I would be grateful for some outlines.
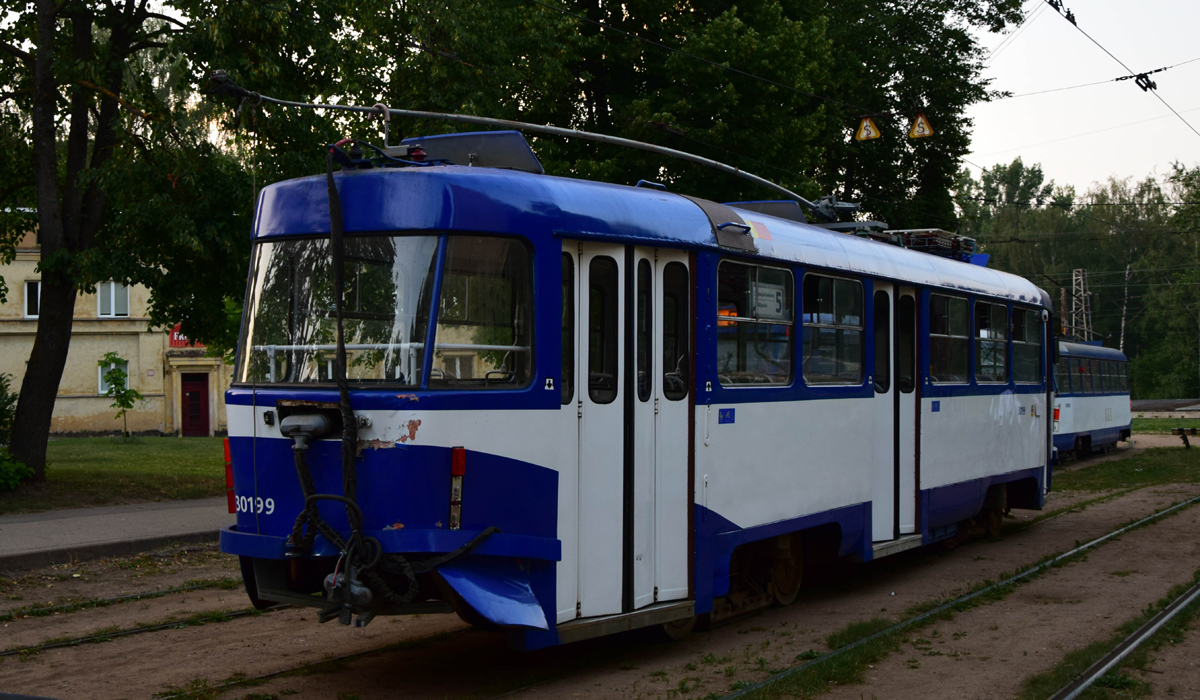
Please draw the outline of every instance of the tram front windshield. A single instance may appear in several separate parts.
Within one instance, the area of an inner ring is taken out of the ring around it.
[[[347,379],[353,384],[448,388],[513,388],[527,384],[531,374],[532,302],[530,255],[525,245],[516,239],[479,236],[372,236],[347,236],[344,257],[343,325],[347,356]],[[336,331],[331,243],[327,238],[262,241],[255,248],[237,372],[238,382],[254,384],[294,383],[329,384],[334,381]],[[444,267],[441,271],[439,304],[432,304],[440,246],[447,245]],[[436,310],[432,358],[426,358],[432,309]]]

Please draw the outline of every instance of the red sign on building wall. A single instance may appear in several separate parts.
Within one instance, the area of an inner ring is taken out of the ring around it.
[[[184,348],[188,347],[201,348],[207,347],[202,344],[191,342],[186,336],[181,333],[181,324],[176,324],[170,334],[169,343],[169,347],[174,348]]]

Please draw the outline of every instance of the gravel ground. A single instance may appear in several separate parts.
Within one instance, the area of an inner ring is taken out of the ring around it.
[[[699,698],[766,677],[769,669],[796,665],[795,655],[809,649],[824,650],[825,637],[853,622],[879,617],[895,618],[912,605],[957,595],[982,582],[1102,534],[1123,523],[1200,492],[1200,484],[1151,487],[1078,507],[1098,494],[1052,493],[1047,509],[1068,508],[1062,514],[1022,528],[1039,513],[1015,510],[1001,539],[970,541],[951,551],[932,546],[867,564],[843,567],[808,588],[794,606],[770,609],[694,635],[681,643],[666,643],[643,631],[530,653],[508,652],[499,633],[469,629],[454,616],[381,618],[362,630],[315,623],[314,610],[288,609],[240,619],[114,639],[110,642],[51,650],[25,658],[0,659],[0,690],[68,698],[147,698],[166,689],[214,685],[237,674],[260,676],[359,652],[363,657],[237,689],[222,697],[289,695],[299,698],[373,698],[484,697],[532,685],[516,698]],[[1192,573],[1198,561],[1197,507],[1144,528],[1021,587],[1002,600],[970,610],[911,636],[904,650],[876,665],[863,684],[835,690],[834,697],[1009,697],[1028,674],[1051,667],[1070,649],[1103,636]],[[0,610],[157,590],[195,579],[215,581],[238,577],[236,560],[203,546],[129,559],[33,571],[0,586]],[[31,644],[53,638],[248,607],[242,590],[217,588],[55,615],[15,619],[0,630],[0,648]],[[1194,634],[1177,647],[1162,649],[1149,679],[1159,694],[1174,686],[1176,697],[1196,696],[1200,680]]]

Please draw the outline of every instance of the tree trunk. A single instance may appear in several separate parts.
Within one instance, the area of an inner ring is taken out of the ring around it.
[[[34,471],[34,481],[44,480],[46,448],[56,396],[65,365],[70,342],[76,293],[73,285],[43,278],[37,332],[22,384],[14,419],[10,448],[11,454]]]

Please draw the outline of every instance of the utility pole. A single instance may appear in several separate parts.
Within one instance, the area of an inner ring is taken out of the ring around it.
[[[1129,285],[1131,277],[1131,264],[1127,264],[1124,280],[1124,297],[1122,310],[1120,334],[1119,345],[1119,351],[1124,353],[1124,346],[1129,290]]]

